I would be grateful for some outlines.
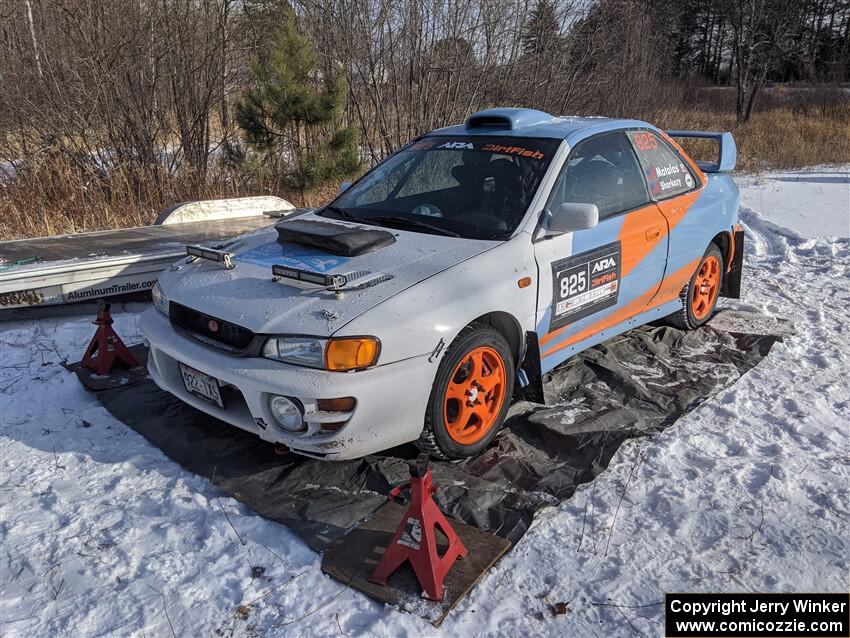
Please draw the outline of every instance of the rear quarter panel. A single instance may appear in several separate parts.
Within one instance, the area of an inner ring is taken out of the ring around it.
[[[731,233],[733,225],[738,222],[739,190],[731,177],[724,173],[706,174],[706,185],[689,205],[687,201],[679,201],[683,198],[674,198],[658,204],[675,225],[671,224],[667,272],[677,269],[701,257],[714,237],[723,232]],[[679,220],[675,222],[676,216],[680,216]]]

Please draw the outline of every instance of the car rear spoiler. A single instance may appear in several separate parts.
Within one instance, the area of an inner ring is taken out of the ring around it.
[[[700,161],[696,162],[700,169],[706,173],[713,173],[730,172],[736,167],[736,144],[731,132],[684,131],[667,131],[667,135],[673,138],[685,138],[708,139],[716,140],[719,148],[716,162],[710,162]]]

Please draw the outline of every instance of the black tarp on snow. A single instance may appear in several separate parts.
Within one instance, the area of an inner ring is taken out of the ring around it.
[[[437,496],[441,508],[450,516],[515,542],[525,533],[537,509],[569,498],[579,484],[590,481],[603,470],[624,440],[661,431],[708,398],[732,384],[766,355],[779,336],[726,333],[709,327],[690,332],[646,326],[610,340],[573,358],[546,378],[547,407],[522,402],[513,406],[505,429],[490,448],[477,457],[460,462],[432,462],[433,476],[441,490]],[[409,478],[407,464],[418,452],[410,445],[359,460],[343,462],[315,461],[292,454],[278,455],[269,443],[193,409],[146,380],[133,386],[100,392],[98,396],[109,411],[187,469],[201,475],[265,517],[290,527],[314,550],[321,551],[382,504],[391,486]]]

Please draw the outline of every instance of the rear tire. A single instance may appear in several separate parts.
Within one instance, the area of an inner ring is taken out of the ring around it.
[[[449,347],[438,368],[425,416],[424,428],[416,444],[421,450],[439,459],[457,459],[475,455],[487,447],[502,426],[509,406],[514,384],[514,365],[510,347],[504,336],[487,324],[473,323],[463,329]]]
[[[666,319],[669,324],[680,329],[689,330],[697,328],[705,324],[711,317],[715,309],[723,283],[724,271],[724,260],[720,248],[712,242],[708,248],[690,281],[682,290],[680,294],[682,308],[673,314],[669,315]]]

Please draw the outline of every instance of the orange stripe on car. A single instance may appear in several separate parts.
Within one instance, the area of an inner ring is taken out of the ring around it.
[[[687,155],[683,155],[694,170],[702,178],[702,186],[696,190],[649,205],[627,214],[617,238],[621,243],[621,281],[657,246],[659,241],[669,234],[684,217],[687,212],[702,193],[707,184],[705,176]],[[664,218],[658,225],[662,231],[652,242],[648,240],[643,229],[650,227],[657,218],[658,209]],[[553,340],[571,327],[568,325],[547,334],[540,339],[541,345]],[[642,301],[646,306],[653,298],[652,291],[631,302],[629,307]],[[664,136],[677,148],[682,149],[669,138]]]
[[[663,131],[659,131],[662,137],[677,150],[682,160],[686,162],[699,180],[700,186],[696,190],[658,202],[627,214],[618,237],[622,247],[622,264],[621,277],[625,277],[634,267],[656,247],[657,243],[673,230],[700,195],[707,185],[707,178],[692,159],[686,154],[678,144]],[[648,230],[645,236],[643,230],[649,228],[656,229],[656,214],[659,209],[667,223],[660,226],[661,233],[655,233],[650,237]]]
[[[650,205],[633,211],[626,215],[618,236],[621,246],[621,279],[630,273],[638,263],[652,251],[667,234],[667,225],[663,219],[659,217],[658,209],[654,203]],[[651,239],[647,234],[649,228],[657,228],[660,232]]]
[[[682,220],[687,212],[702,192],[703,188],[672,198],[658,202],[658,206],[667,221],[668,227],[670,232]]]
[[[543,352],[544,357],[573,344],[588,338],[601,331],[623,322],[643,311],[655,295],[656,286],[653,286],[650,290],[604,318],[600,321],[581,330],[560,343],[551,347]],[[680,294],[681,290],[693,275],[702,258],[700,257],[663,279],[656,301],[653,307],[663,304],[674,299]],[[539,342],[543,344],[549,342],[569,325],[542,337]]]
[[[693,191],[655,203],[627,214],[618,236],[622,249],[622,258],[621,277],[625,277],[630,272],[657,246],[659,241],[666,237],[684,217],[686,213],[704,190],[707,184],[706,176],[673,139],[661,131],[662,137],[674,147],[688,164],[700,182],[700,187]],[[654,234],[651,238],[642,231],[648,228],[654,228],[658,209],[660,210],[666,222],[659,225],[661,232]]]
[[[621,242],[622,256],[621,277],[624,277],[663,240],[682,219],[701,193],[700,189],[633,211],[626,216],[617,238]],[[650,239],[647,228],[658,228],[659,232]],[[658,219],[659,208],[664,219]]]
[[[657,246],[659,241],[669,234],[682,219],[701,193],[702,189],[694,191],[656,203],[627,214],[618,236],[622,249],[622,255],[621,277],[625,277],[644,258]],[[657,228],[661,231],[650,238],[649,231],[643,232],[648,228]],[[658,209],[662,213],[664,220],[658,220]]]

